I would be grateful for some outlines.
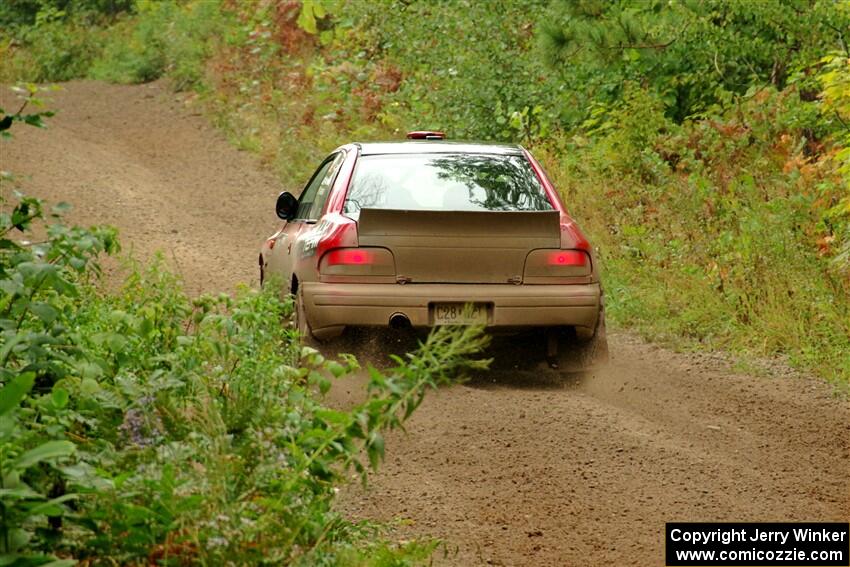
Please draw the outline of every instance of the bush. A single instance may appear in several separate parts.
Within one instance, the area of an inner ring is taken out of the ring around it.
[[[175,90],[183,90],[198,86],[203,78],[205,61],[209,54],[208,44],[221,33],[225,16],[219,2],[210,0],[196,1],[183,6],[174,0],[160,1],[141,0],[137,5],[138,17],[112,27],[101,54],[93,63],[90,74],[93,78],[120,83],[139,83],[152,81],[168,73]]]
[[[85,76],[99,50],[100,39],[98,29],[92,29],[85,23],[66,19],[64,12],[50,9],[38,12],[34,26],[21,30],[18,40],[26,46],[26,50],[12,51],[13,60],[5,65],[17,67],[19,75],[12,79],[34,82],[65,81]]]
[[[18,24],[4,33],[0,31],[0,78],[9,82],[20,81],[38,82],[61,81],[87,77],[118,83],[140,83],[155,80],[168,73],[175,90],[181,90],[200,86],[204,77],[204,68],[212,44],[218,42],[228,15],[217,0],[197,0],[190,2],[141,0],[112,2],[80,0],[70,2],[65,10],[49,4],[11,15],[0,14],[0,23],[4,17]],[[30,17],[30,11],[33,17],[31,25],[20,25]]]

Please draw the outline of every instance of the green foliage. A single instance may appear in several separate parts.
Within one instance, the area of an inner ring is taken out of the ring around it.
[[[656,150],[663,132],[676,131],[677,127],[665,118],[663,105],[660,100],[634,83],[626,83],[621,100],[611,104],[593,103],[588,117],[581,125],[584,131],[580,138],[597,140],[594,150],[584,157],[595,159],[595,169],[614,175],[624,174],[636,176],[645,181],[658,181],[664,177],[670,169]]]
[[[218,0],[206,0],[180,4],[175,0],[162,1],[138,0],[136,19],[112,27],[101,54],[93,63],[90,73],[93,78],[122,83],[137,83],[146,82],[159,78],[167,72],[176,91],[199,86],[203,77],[205,60],[209,55],[208,45],[220,32],[224,19]]]
[[[0,23],[5,19],[20,24],[4,34],[0,30],[0,79],[35,82],[62,81],[87,77],[121,83],[138,83],[152,81],[168,73],[176,91],[199,86],[203,78],[205,61],[210,54],[209,45],[217,39],[227,17],[218,0],[196,0],[188,3],[175,0],[81,0],[56,1],[41,0],[16,4],[5,14],[0,10]],[[132,11],[133,19],[125,17]]]
[[[386,96],[392,112],[378,116],[390,127],[403,129],[428,128],[448,131],[452,137],[504,140],[527,139],[548,134],[558,111],[549,104],[558,85],[548,80],[548,73],[534,52],[534,22],[548,3],[542,0],[502,0],[487,2],[460,0],[456,2],[385,2],[364,2],[348,7],[357,26],[339,44],[341,49],[332,55],[339,60],[347,60],[364,67],[367,78],[388,65],[403,70],[403,78]],[[373,82],[372,89],[379,95],[381,84]]]
[[[100,533],[84,543],[86,553],[128,561],[153,555],[175,555],[188,562],[221,563],[235,558],[248,565],[269,557],[278,562],[329,563],[342,548],[354,553],[356,530],[331,511],[331,502],[348,466],[363,474],[383,456],[382,429],[399,425],[420,400],[425,388],[433,387],[466,364],[461,357],[476,352],[482,340],[447,330],[431,338],[420,354],[414,354],[388,376],[370,368],[372,393],[366,402],[345,413],[324,407],[312,392],[326,392],[333,376],[341,377],[359,368],[354,360],[328,361],[312,349],[299,349],[296,336],[280,321],[292,308],[273,293],[246,292],[234,300],[227,296],[201,297],[189,307],[157,268],[131,279],[118,304],[102,306],[103,313],[90,314],[94,344],[112,369],[98,379],[100,395],[122,408],[109,427],[85,435],[117,458],[106,481],[114,488],[100,491],[86,516],[100,527]],[[121,321],[118,329],[103,321]],[[129,358],[122,364],[119,353]]]
[[[60,384],[87,361],[75,344],[75,332],[66,317],[68,304],[73,301],[87,272],[98,271],[92,261],[99,253],[116,251],[117,247],[114,230],[68,228],[58,223],[46,227],[47,240],[40,242],[13,238],[15,233],[25,237],[31,234],[33,223],[44,220],[42,202],[16,194],[17,203],[0,213],[0,393],[0,563],[16,565],[72,565],[74,561],[59,561],[49,553],[52,547],[49,542],[57,536],[56,519],[68,513],[67,503],[78,497],[64,490],[60,464],[74,453],[75,445],[64,438],[62,421],[57,417],[68,404],[68,390]],[[44,113],[23,116],[22,112],[28,102],[35,102],[36,87],[29,86],[26,101],[11,120],[3,120],[7,129],[15,119],[39,127]],[[64,207],[58,206],[52,214],[55,219]],[[37,394],[38,403],[29,403]]]
[[[7,0],[0,5],[0,28],[30,26],[36,25],[47,14],[57,15],[61,17],[69,16],[88,19],[105,18],[112,18],[121,13],[132,9],[135,0]]]
[[[43,463],[52,466],[54,471],[57,462],[72,455],[75,447],[71,442],[58,440],[41,441],[19,416],[19,405],[28,395],[34,384],[36,374],[28,372],[18,374],[0,389],[0,562],[7,564],[17,564],[23,562],[30,565],[73,565],[73,561],[58,562],[52,555],[27,553],[27,548],[35,535],[32,526],[42,518],[62,516],[66,509],[64,504],[76,498],[77,494],[65,494],[51,499],[26,482],[27,473]]]
[[[327,0],[303,0],[300,9],[298,17],[296,21],[298,26],[310,34],[314,35],[319,33],[319,22],[328,15],[328,4]],[[340,6],[333,6],[334,10]]]
[[[845,274],[850,275],[850,54],[842,53],[827,56],[822,61],[824,66],[819,78],[823,87],[822,100],[822,111],[825,119],[836,124],[837,128],[836,138],[840,141],[841,146],[837,149],[833,158],[844,180],[845,194],[828,212],[828,221],[839,234],[837,240],[844,245],[835,258],[835,266]]]
[[[21,30],[16,40],[26,45],[26,50],[16,50],[11,47],[5,47],[1,53],[8,52],[8,62],[3,60],[4,74],[11,75],[8,79],[34,82],[65,81],[80,77],[85,75],[98,51],[99,40],[86,26],[74,21],[66,22],[61,12],[41,13],[35,25]]]
[[[842,34],[850,22],[850,12],[846,3],[810,0],[784,0],[780,2],[754,2],[749,0],[667,1],[655,0],[643,2],[588,0],[577,2],[554,2],[542,27],[545,54],[564,84],[587,100],[613,101],[622,96],[623,81],[634,81],[650,88],[664,102],[668,116],[679,122],[692,115],[705,112],[737,95],[742,95],[754,86],[771,85],[782,90],[796,74],[808,69],[827,48],[838,48],[844,40]]]

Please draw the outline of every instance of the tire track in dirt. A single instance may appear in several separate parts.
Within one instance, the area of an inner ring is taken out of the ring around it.
[[[429,395],[404,432],[394,433],[387,440],[387,461],[365,491],[354,483],[342,494],[341,509],[352,516],[393,522],[398,537],[432,535],[444,538],[446,555],[437,555],[438,565],[662,565],[664,521],[753,521],[816,520],[848,521],[850,512],[850,406],[821,381],[795,375],[779,364],[769,364],[766,378],[737,374],[722,356],[673,353],[623,334],[613,335],[613,364],[594,376],[563,380],[550,370],[490,372]],[[280,184],[249,155],[239,152],[179,98],[157,84],[128,87],[76,81],[52,97],[59,112],[46,132],[17,126],[14,144],[0,144],[0,169],[20,173],[22,190],[53,201],[67,200],[76,206],[71,220],[85,224],[108,223],[120,227],[123,243],[145,262],[157,248],[181,271],[191,292],[231,290],[237,282],[256,283],[257,245],[277,226],[272,207]],[[340,383],[333,391],[334,403],[347,404],[358,397],[362,378]]]

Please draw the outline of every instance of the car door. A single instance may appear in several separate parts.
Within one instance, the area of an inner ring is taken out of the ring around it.
[[[275,249],[280,250],[278,258],[281,266],[273,271],[282,275],[287,285],[291,287],[292,279],[292,274],[298,271],[296,260],[299,240],[305,233],[309,232],[320,217],[336,177],[345,157],[345,153],[341,151],[329,156],[318,168],[299,197],[299,203],[295,218],[286,223],[279,236]]]

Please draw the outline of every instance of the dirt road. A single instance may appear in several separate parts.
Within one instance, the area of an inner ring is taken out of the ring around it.
[[[562,382],[550,371],[536,373],[497,372],[430,395],[404,432],[389,436],[386,463],[366,491],[354,486],[343,495],[342,508],[352,516],[393,521],[399,536],[432,535],[445,539],[447,553],[437,563],[452,565],[662,565],[664,521],[850,520],[850,404],[833,396],[829,386],[771,364],[767,377],[736,374],[721,356],[676,354],[621,334],[614,334],[612,368],[593,377]],[[17,127],[15,144],[0,144],[0,169],[29,175],[20,184],[30,194],[75,204],[74,221],[118,225],[125,244],[144,260],[157,248],[183,273],[190,291],[229,291],[238,282],[255,283],[257,245],[276,225],[272,207],[280,185],[249,156],[234,149],[182,100],[158,85],[127,87],[74,82],[53,97],[59,113],[48,131]],[[357,383],[339,387],[337,396],[357,397]]]
[[[80,224],[111,224],[120,229],[122,245],[138,259],[146,259],[159,249],[168,263],[184,276],[189,292],[232,290],[234,284],[258,282],[257,255],[261,239],[274,231],[277,219],[273,209],[280,185],[271,173],[261,170],[251,155],[235,150],[209,123],[179,97],[158,85],[120,86],[88,82],[66,83],[64,90],[49,96],[58,115],[48,121],[49,130],[15,126],[15,143],[0,145],[0,170],[10,171],[20,177],[24,192],[55,202],[63,200],[74,205],[70,219]],[[0,108],[17,108],[7,89],[1,89]]]

